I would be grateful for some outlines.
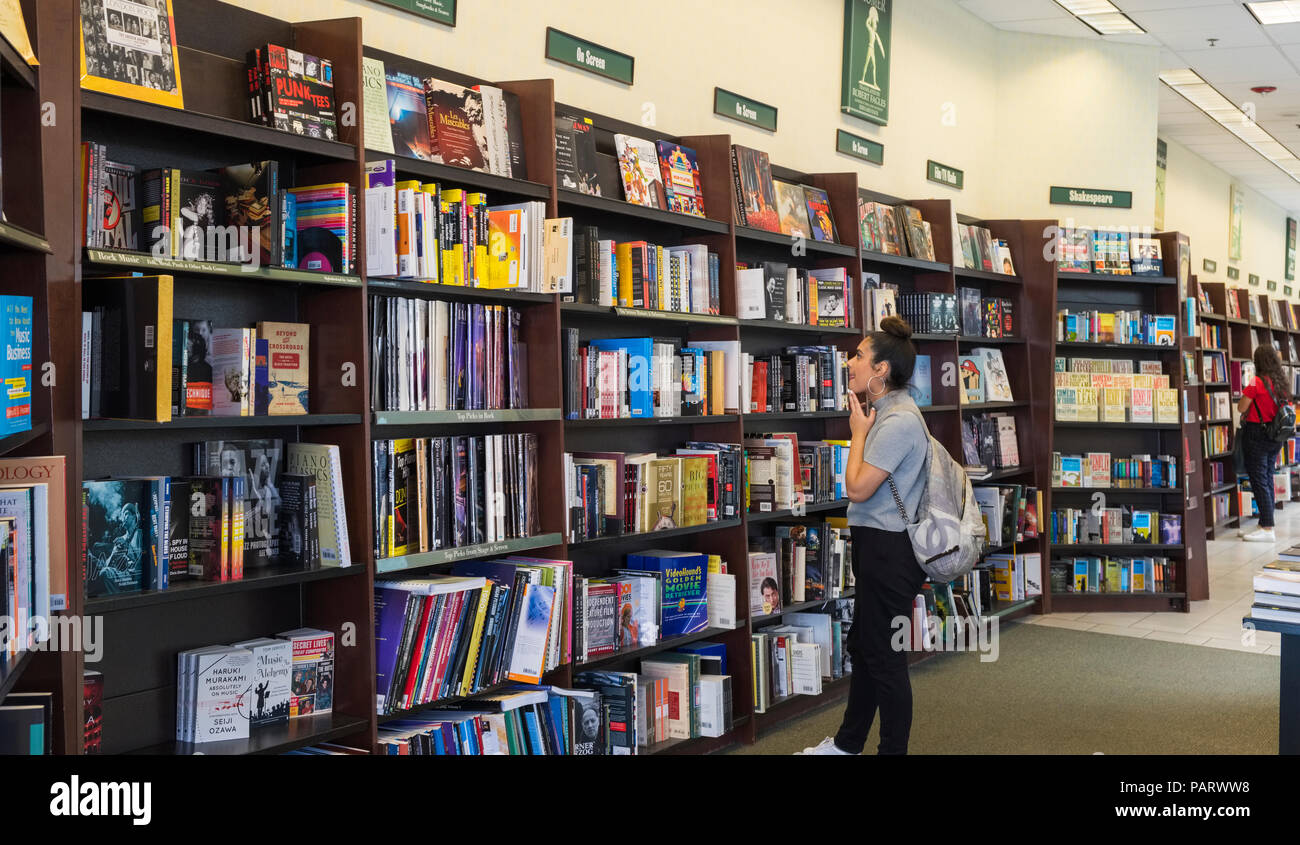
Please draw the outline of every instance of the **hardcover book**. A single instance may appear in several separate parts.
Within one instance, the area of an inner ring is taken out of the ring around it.
[[[333,708],[335,638],[333,632],[309,628],[301,628],[277,634],[277,638],[290,641],[292,651],[292,668],[289,716],[293,718],[330,712]]]
[[[668,210],[699,217],[705,217],[702,188],[695,149],[659,140],[656,144]]]
[[[129,276],[97,279],[95,284],[86,286],[82,294],[83,306],[92,312],[99,311],[102,319],[100,338],[100,377],[92,389],[99,397],[99,416],[107,418],[139,419],[165,422],[171,420],[172,308],[173,277],[169,276]]]
[[[284,454],[284,441],[279,439],[208,441],[194,444],[194,459],[196,474],[232,478],[242,478],[244,482],[243,521],[245,536],[243,566],[248,569],[269,566],[279,558],[279,525],[280,497],[277,485]]]
[[[732,145],[732,164],[736,181],[737,213],[737,224],[771,232],[781,232],[781,227],[776,194],[767,153],[738,145]]]
[[[627,555],[627,568],[660,572],[662,586],[661,639],[668,639],[702,631],[707,627],[707,555],[692,552],[649,550],[638,554]]]
[[[309,347],[310,325],[303,323],[260,322],[256,328],[259,338],[267,341],[268,355],[267,389],[269,398],[268,411],[269,415],[299,415],[309,413]]]
[[[33,380],[33,363],[32,359],[33,327],[32,321],[33,299],[29,296],[0,295],[0,312],[3,316],[5,358],[0,370],[4,394],[4,417],[0,432],[0,437],[31,430],[31,395]]]
[[[774,184],[781,231],[785,235],[808,237],[812,235],[804,193],[801,186],[780,180],[774,180]]]
[[[837,242],[838,238],[830,208],[828,196],[825,190],[805,185],[803,189],[808,217],[813,236],[817,241]]]
[[[433,78],[424,78],[423,83],[432,161],[479,171],[488,172],[488,154],[482,94],[471,89]]]
[[[430,137],[423,83],[414,75],[389,69],[386,73],[386,95],[392,142],[395,154],[429,160],[433,159],[433,147]]]
[[[276,266],[280,264],[283,238],[280,229],[278,194],[279,190],[278,161],[268,160],[249,164],[228,167],[220,169],[225,226],[240,227],[234,249],[227,252],[225,259],[244,263],[252,261],[252,250],[259,250],[259,263],[263,266]]]
[[[144,574],[155,565],[152,556],[157,548],[156,537],[151,538],[152,484],[143,480],[83,481],[82,492],[86,545],[84,563],[87,598],[142,590]]]
[[[179,59],[171,0],[136,2],[132,0],[85,0],[81,4],[81,88],[179,109],[184,108]]]
[[[556,166],[559,188],[597,196],[602,195],[602,187],[598,172],[593,126],[589,118],[566,115],[557,115],[554,120],[556,152]]]
[[[667,208],[664,184],[660,176],[657,152],[654,144],[647,140],[616,133],[614,139],[625,200],[638,205],[654,208],[663,209]]]

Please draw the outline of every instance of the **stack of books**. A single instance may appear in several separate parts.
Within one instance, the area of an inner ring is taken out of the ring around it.
[[[1264,566],[1254,577],[1254,598],[1250,616],[1256,619],[1300,624],[1300,544],[1289,548],[1280,554],[1278,560]]]

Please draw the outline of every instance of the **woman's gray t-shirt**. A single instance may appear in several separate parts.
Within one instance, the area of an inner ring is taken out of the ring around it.
[[[891,473],[910,519],[915,518],[925,484],[922,474],[929,445],[929,434],[909,393],[905,389],[893,391],[874,401],[877,419],[865,441],[863,456],[865,462]],[[847,521],[850,526],[865,526],[894,532],[904,530],[904,524],[886,480],[866,502],[850,502],[847,508]]]

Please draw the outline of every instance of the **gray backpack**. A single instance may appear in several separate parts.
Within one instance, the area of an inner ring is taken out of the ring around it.
[[[930,579],[937,583],[951,582],[970,572],[984,552],[987,542],[987,530],[973,492],[973,487],[964,469],[933,436],[927,433],[929,448],[922,470],[925,485],[915,519],[909,518],[892,476],[888,477],[890,489],[911,542],[918,564]],[[924,427],[924,420],[918,410],[915,415]]]

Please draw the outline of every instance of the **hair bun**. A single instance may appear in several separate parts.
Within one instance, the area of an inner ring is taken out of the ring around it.
[[[906,320],[898,316],[889,316],[882,319],[879,326],[879,330],[892,336],[905,340],[911,337],[913,330]]]

